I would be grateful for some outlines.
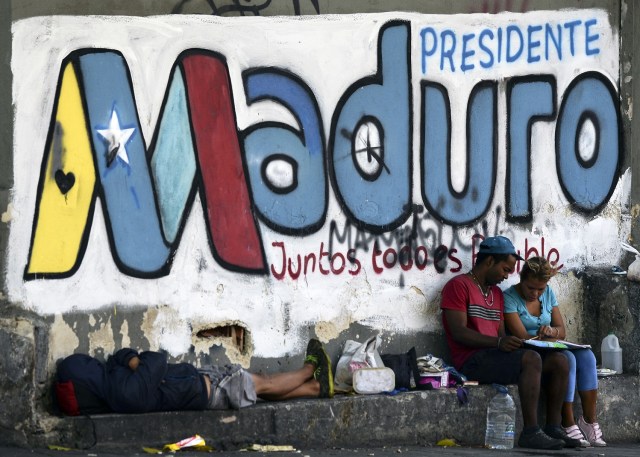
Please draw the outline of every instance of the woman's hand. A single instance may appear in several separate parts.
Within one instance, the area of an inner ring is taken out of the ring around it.
[[[557,327],[547,326],[540,326],[537,335],[542,339],[558,339],[558,338],[560,334],[559,330]]]

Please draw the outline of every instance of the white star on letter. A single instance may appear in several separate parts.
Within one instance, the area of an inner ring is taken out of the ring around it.
[[[131,128],[121,129],[118,117],[115,109],[113,109],[108,129],[98,129],[97,131],[102,137],[106,139],[108,143],[107,156],[107,166],[111,166],[110,165],[116,156],[129,165],[128,155],[125,146],[130,139],[136,128]]]

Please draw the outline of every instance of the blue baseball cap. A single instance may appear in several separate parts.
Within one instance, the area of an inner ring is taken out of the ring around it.
[[[507,238],[503,236],[497,236],[493,237],[488,237],[484,239],[481,243],[479,247],[479,254],[495,254],[512,255],[519,260],[524,260],[517,252],[511,241]]]

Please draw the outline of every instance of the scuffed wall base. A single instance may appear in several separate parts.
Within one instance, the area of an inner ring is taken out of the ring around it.
[[[293,333],[302,340],[301,348],[293,353],[286,353],[281,357],[256,357],[251,327],[245,327],[242,349],[238,345],[237,340],[231,336],[215,336],[210,338],[201,336],[201,329],[239,323],[237,322],[213,322],[209,325],[197,325],[188,321],[191,337],[188,350],[174,357],[170,356],[170,360],[193,363],[197,365],[237,363],[250,370],[269,372],[298,369],[304,357],[304,348],[309,338],[317,338],[324,342],[329,355],[337,361],[344,343],[348,339],[362,341],[380,332],[382,339],[380,353],[402,353],[415,346],[418,356],[429,353],[448,359],[448,348],[440,326],[439,317],[435,317],[436,332],[425,331],[413,333],[375,329],[358,323],[353,324],[347,329],[328,336],[319,328],[310,323],[308,327],[297,329]],[[161,345],[154,336],[162,333],[163,329],[158,322],[166,323],[169,319],[167,315],[173,316],[174,311],[166,307],[154,307],[146,308],[121,306],[117,311],[110,307],[91,312],[79,312],[53,316],[51,320],[48,363],[51,371],[57,361],[74,352],[87,353],[103,360],[121,347],[130,347],[140,350],[156,350],[171,349]],[[183,317],[174,319],[185,325]],[[288,339],[290,335],[282,334],[282,340]]]
[[[0,386],[0,404],[5,405],[0,411],[0,441],[6,444],[22,446],[27,445],[39,431],[36,418],[41,414],[43,404],[48,402],[47,395],[46,357],[47,349],[47,324],[42,319],[2,302],[0,316]]]

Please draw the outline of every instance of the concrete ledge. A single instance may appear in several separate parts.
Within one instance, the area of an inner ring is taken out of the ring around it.
[[[179,440],[197,433],[218,450],[234,450],[253,443],[268,444],[288,444],[298,448],[317,449],[337,447],[352,448],[368,446],[421,445],[435,444],[441,438],[452,438],[464,445],[480,445],[484,440],[486,407],[494,392],[490,386],[468,387],[470,401],[465,405],[459,405],[455,389],[402,393],[395,396],[381,395],[363,395],[338,396],[330,400],[299,400],[279,403],[267,402],[237,411],[173,412],[138,415],[104,415],[75,418],[59,418],[57,443],[77,448],[111,449],[116,448],[138,448],[142,446],[158,446]],[[607,442],[637,442],[640,434],[640,376],[616,376],[601,380],[598,410],[600,422]],[[520,413],[516,387],[511,385],[510,389]],[[518,413],[517,429],[522,428],[521,417]]]

